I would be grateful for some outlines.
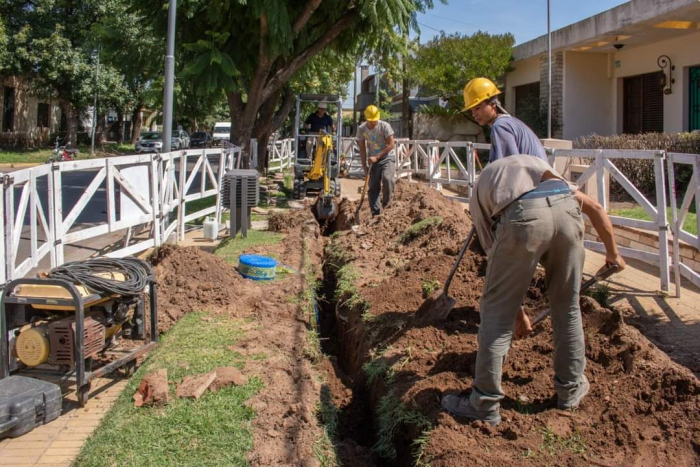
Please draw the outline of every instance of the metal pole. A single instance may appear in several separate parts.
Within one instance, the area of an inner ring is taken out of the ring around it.
[[[358,69],[359,63],[355,69],[353,85],[353,136],[355,136],[357,131],[357,106],[356,108],[357,100],[357,79]]]
[[[98,118],[97,111],[98,87],[99,73],[99,49],[98,49],[96,58],[97,62],[96,64],[95,81],[95,91],[93,111],[92,125],[91,146],[91,152],[90,150],[91,157],[94,157],[94,148],[96,128],[97,116]]]
[[[176,16],[176,0],[169,0],[167,39],[167,45],[165,61],[165,82],[163,112],[163,139],[162,152],[171,152],[172,127],[173,101],[174,75],[175,32]]]
[[[550,0],[547,0],[547,32],[548,37],[547,41],[548,45],[547,47],[548,55],[548,103],[547,126],[547,138],[552,139],[552,65],[551,42],[551,28],[550,5]]]

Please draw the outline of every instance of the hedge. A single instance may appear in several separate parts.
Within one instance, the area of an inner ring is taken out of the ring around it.
[[[633,150],[665,150],[669,152],[700,154],[700,132],[667,134],[663,133],[628,134],[608,136],[591,135],[582,137],[574,141],[574,148],[581,149],[610,149]],[[653,196],[655,192],[655,182],[653,160],[615,159],[614,164],[645,196]],[[675,170],[677,193],[681,194],[685,192],[692,175],[692,167],[676,164]],[[629,199],[629,194],[616,182],[611,180],[611,198],[618,201]]]

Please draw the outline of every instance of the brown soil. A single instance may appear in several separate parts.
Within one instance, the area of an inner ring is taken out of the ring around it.
[[[157,290],[159,331],[166,331],[186,313],[193,311],[215,311],[227,307],[236,302],[240,289],[247,281],[240,276],[234,268],[219,258],[196,247],[181,247],[165,245],[155,251],[148,260],[153,264],[158,286]]]
[[[249,321],[244,327],[247,335],[228,349],[240,353],[246,361],[242,377],[260,377],[265,385],[263,390],[246,403],[257,412],[252,424],[254,447],[249,456],[251,466],[320,466],[313,452],[324,432],[315,412],[325,386],[319,382],[319,374],[305,353],[310,317],[303,313],[298,298],[312,280],[301,274],[291,274],[271,282],[257,282],[243,279],[233,267],[217,257],[193,247],[186,248],[167,246],[158,250],[151,258],[159,283],[158,308],[161,330],[166,330],[188,311],[208,311],[236,316]],[[270,223],[286,234],[280,245],[255,247],[245,252],[273,255],[282,263],[297,271],[313,270],[320,274],[323,251],[323,242],[318,225],[308,211],[292,212],[287,219],[272,215]]]
[[[423,450],[422,461],[429,460],[434,467],[474,465],[700,465],[700,382],[692,373],[676,364],[635,329],[625,324],[622,311],[604,309],[586,297],[581,298],[587,346],[587,370],[592,389],[579,409],[573,412],[557,411],[552,378],[552,331],[548,320],[528,339],[514,343],[504,365],[503,387],[507,395],[500,410],[505,422],[495,428],[454,418],[440,409],[439,397],[446,393],[468,393],[476,359],[480,296],[487,262],[477,242],[471,245],[458,271],[450,293],[458,302],[446,321],[418,327],[411,317],[423,300],[423,285],[434,278],[442,285],[472,224],[459,204],[422,185],[398,182],[392,206],[381,216],[371,220],[365,206],[361,235],[346,231],[332,241],[336,259],[341,251],[344,264],[352,263],[357,273],[356,285],[361,297],[369,303],[369,316],[357,307],[340,306],[334,325],[340,348],[340,365],[351,377],[362,378],[362,366],[373,355],[393,368],[391,383],[375,382],[369,395],[375,409],[380,398],[391,392],[408,407],[425,415],[434,428]],[[398,453],[395,465],[413,465],[411,442],[422,433],[410,424],[399,429],[393,441]],[[427,229],[405,245],[396,241],[408,226],[434,215],[444,218],[440,225]],[[531,317],[545,306],[542,277],[538,273],[527,295],[525,306]],[[327,272],[336,272],[338,265],[328,265]]]

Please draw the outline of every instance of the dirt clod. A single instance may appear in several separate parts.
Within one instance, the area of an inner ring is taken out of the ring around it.
[[[178,386],[176,390],[176,395],[181,398],[190,398],[199,399],[202,395],[209,387],[213,383],[217,376],[216,370],[205,374],[187,376]]]
[[[215,370],[216,378],[209,387],[210,392],[216,392],[225,387],[232,385],[240,386],[248,383],[248,378],[244,375],[237,368],[231,367],[220,367]]]
[[[167,378],[167,369],[160,369],[155,372],[145,375],[142,381],[133,397],[135,406],[139,407],[151,405],[162,405],[167,404],[169,392]]]

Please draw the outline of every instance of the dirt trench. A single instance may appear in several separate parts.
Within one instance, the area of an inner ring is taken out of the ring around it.
[[[373,219],[365,207],[360,231],[328,229],[323,266],[325,304],[321,314],[321,330],[331,369],[344,384],[333,397],[348,425],[341,428],[339,452],[347,445],[357,461],[343,465],[451,466],[474,465],[684,465],[700,466],[700,382],[689,370],[676,364],[635,329],[625,324],[625,316],[631,316],[631,310],[603,308],[587,296],[580,300],[586,338],[587,373],[592,390],[576,412],[558,411],[552,380],[552,328],[548,320],[526,340],[513,343],[504,367],[503,384],[506,395],[501,411],[504,422],[496,428],[455,418],[441,410],[439,399],[445,393],[469,393],[476,356],[480,298],[487,261],[477,242],[472,245],[458,270],[451,292],[458,305],[444,322],[418,326],[411,318],[426,296],[443,283],[472,224],[460,205],[424,186],[399,182],[391,206],[383,215]],[[533,280],[524,304],[531,317],[546,306],[544,281],[540,273]],[[342,214],[354,212],[346,200],[335,226],[349,226]]]

